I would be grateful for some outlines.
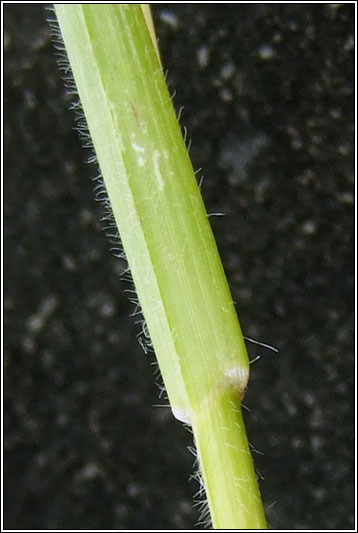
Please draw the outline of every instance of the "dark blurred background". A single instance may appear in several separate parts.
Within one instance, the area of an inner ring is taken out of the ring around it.
[[[195,169],[203,167],[203,194],[209,213],[224,212],[224,217],[210,217],[245,335],[276,345],[279,355],[250,345],[250,357],[262,356],[252,367],[251,382],[245,400],[245,416],[250,443],[264,455],[254,453],[269,524],[273,529],[346,529],[354,526],[354,111],[354,4],[156,4],[153,8],[161,52],[177,110],[184,105],[181,120],[192,139],[191,155]],[[198,484],[189,480],[193,467],[191,435],[171,416],[169,408],[156,408],[155,404],[166,404],[153,380],[153,356],[144,354],[136,339],[141,327],[130,316],[132,310],[119,275],[124,265],[109,254],[110,245],[101,228],[102,206],[93,199],[95,168],[82,162],[88,156],[73,129],[74,121],[57,67],[43,4],[5,4],[5,24],[5,266],[5,324],[4,527],[10,529],[191,529],[199,517],[192,503]]]

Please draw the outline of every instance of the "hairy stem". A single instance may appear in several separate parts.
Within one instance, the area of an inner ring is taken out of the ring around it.
[[[248,380],[248,357],[233,302],[205,209],[165,82],[161,66],[140,4],[55,4],[55,9],[88,126],[140,302],[167,391],[174,416],[192,425],[215,528],[265,528],[265,521],[240,410],[240,401]]]

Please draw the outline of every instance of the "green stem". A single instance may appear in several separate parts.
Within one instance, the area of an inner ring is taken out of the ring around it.
[[[266,522],[245,431],[241,410],[236,391],[230,388],[223,390],[218,388],[217,392],[202,407],[201,412],[193,424],[193,430],[208,500],[213,525],[215,529],[266,529]]]
[[[174,416],[192,425],[215,528],[266,527],[240,410],[240,401],[248,381],[249,369],[248,357],[233,302],[200,193],[167,89],[160,64],[140,4],[55,4],[55,9],[82,105],[142,309],[159,364]]]

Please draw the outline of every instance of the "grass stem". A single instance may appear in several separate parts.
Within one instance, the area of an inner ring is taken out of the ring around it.
[[[136,289],[167,391],[173,413],[178,419],[192,425],[214,528],[263,529],[266,525],[252,461],[246,438],[240,403],[249,378],[249,365],[245,345],[226,278],[194,173],[166,85],[159,59],[140,4],[55,4],[55,9],[80,99]]]

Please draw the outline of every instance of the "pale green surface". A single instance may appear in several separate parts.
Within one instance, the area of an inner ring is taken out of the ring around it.
[[[198,447],[215,527],[252,527],[246,524],[259,523],[265,527],[251,460],[247,447],[241,415],[232,409],[231,402],[239,409],[241,395],[247,383],[249,365],[245,346],[230,293],[205,210],[153,45],[139,4],[54,4],[84,111],[133,278],[173,411],[177,417],[191,422]],[[241,481],[232,485],[232,479],[226,486],[224,481],[232,475]],[[232,426],[226,433],[219,429],[227,424]],[[230,445],[237,438],[236,448]],[[248,514],[259,518],[249,519]]]
[[[238,405],[236,392],[229,389],[215,393],[210,398],[206,409],[202,409],[193,426],[194,433],[210,510],[214,528],[221,529],[266,529],[266,523],[247,440],[240,406]]]

